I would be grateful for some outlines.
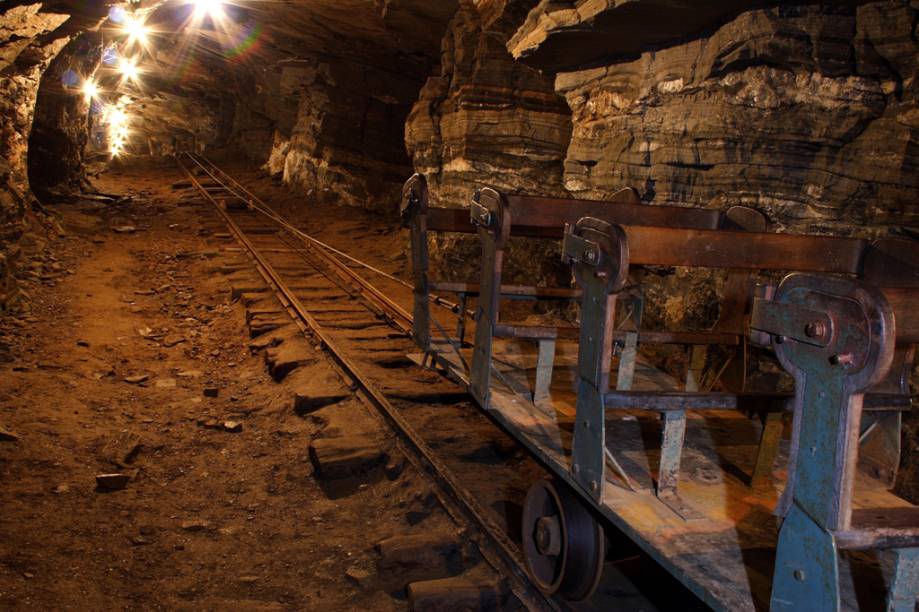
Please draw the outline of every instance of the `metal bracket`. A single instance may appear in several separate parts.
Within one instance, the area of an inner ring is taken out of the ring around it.
[[[827,347],[834,334],[834,320],[825,313],[812,310],[792,304],[779,304],[771,300],[760,298],[754,298],[751,320],[751,328],[770,334],[775,338],[782,338],[781,342],[788,338],[817,347]]]
[[[403,186],[402,199],[400,203],[400,218],[402,227],[409,227],[413,220],[419,213],[423,213],[427,207],[428,199],[428,194],[427,183],[424,175],[415,173]]]
[[[487,228],[491,226],[493,220],[491,211],[474,199],[470,204],[470,219],[472,223],[480,227]]]
[[[572,232],[570,225],[566,224],[562,248],[562,262],[568,264],[582,264],[590,266],[596,266],[600,260],[600,245],[595,241],[584,238]]]
[[[626,234],[622,228],[593,218],[582,218],[574,228],[567,226],[563,248],[563,259],[571,265],[579,286],[583,290],[577,374],[578,395],[572,444],[571,475],[593,499],[601,499],[607,456],[605,433],[605,405],[604,396],[609,386],[610,358],[612,350],[617,293],[623,288],[628,274],[628,250]]]

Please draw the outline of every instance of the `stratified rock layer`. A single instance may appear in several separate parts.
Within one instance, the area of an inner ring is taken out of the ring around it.
[[[237,97],[231,139],[273,174],[280,174],[285,182],[302,190],[311,199],[329,199],[345,204],[396,211],[402,182],[413,172],[402,139],[404,122],[435,59],[443,30],[455,10],[455,2],[426,3],[413,0],[393,0],[383,3],[324,1],[309,4],[309,11],[300,6],[255,9],[250,24],[241,28],[260,29],[265,43],[259,49],[259,70],[245,65],[235,71]]]
[[[589,65],[605,64],[647,51],[671,46],[677,42],[704,35],[745,11],[777,5],[788,6],[811,3],[809,0],[575,0],[564,2],[541,0],[509,42],[508,46],[515,58],[539,69],[553,72],[576,69]],[[856,5],[860,0],[845,0],[832,3],[836,5]]]
[[[782,229],[866,235],[919,227],[919,107],[917,101],[919,50],[916,41],[916,10],[906,2],[891,1],[850,8],[783,8],[746,12],[708,37],[642,56],[635,61],[559,75],[555,84],[571,106],[574,128],[565,164],[565,188],[581,197],[602,197],[624,185],[637,187],[647,201],[723,208],[737,203],[763,209]]]
[[[504,189],[555,194],[561,191],[561,164],[570,136],[570,116],[563,99],[554,93],[551,79],[514,61],[505,47],[508,38],[533,2],[498,2],[464,3],[452,21],[444,39],[440,73],[428,79],[406,123],[405,140],[416,170],[428,176],[432,200],[436,205],[465,206],[476,187],[489,186]]]

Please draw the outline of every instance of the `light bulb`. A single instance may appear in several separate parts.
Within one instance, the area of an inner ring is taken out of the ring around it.
[[[85,98],[87,102],[89,102],[98,95],[99,91],[97,84],[91,79],[84,80],[82,87],[82,91]]]
[[[194,8],[194,13],[196,17],[201,18],[208,16],[215,19],[222,17],[224,13],[222,0],[193,0]]]
[[[139,70],[137,66],[136,61],[132,59],[122,58],[119,64],[119,70],[125,80],[136,81],[139,75]]]
[[[131,43],[138,42],[142,45],[147,44],[147,37],[149,33],[149,29],[141,18],[129,15],[125,19],[122,28],[124,32],[128,35],[128,42]]]

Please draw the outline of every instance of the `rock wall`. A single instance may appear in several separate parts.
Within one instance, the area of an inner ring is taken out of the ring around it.
[[[89,103],[79,92],[78,87],[69,82],[81,75],[93,74],[101,51],[101,40],[98,33],[87,33],[78,36],[64,48],[45,71],[38,91],[32,128],[29,138],[28,165],[30,184],[33,191],[41,200],[46,201],[53,197],[69,194],[82,189],[85,185],[84,155],[88,139],[88,127]]]
[[[514,61],[506,47],[507,41],[534,2],[508,0],[501,2],[464,2],[450,24],[442,45],[440,72],[427,80],[405,126],[405,141],[415,169],[428,177],[433,202],[438,205],[459,206],[468,201],[474,189],[486,185],[502,189],[556,194],[562,191],[562,163],[570,137],[570,113],[563,99],[554,92],[552,79]]]
[[[0,310],[17,308],[21,296],[14,279],[22,248],[33,249],[43,240],[40,208],[30,189],[28,174],[28,144],[41,77],[52,61],[71,39],[67,36],[55,36],[54,32],[69,19],[67,15],[40,12],[41,4],[7,7],[0,15]]]
[[[637,60],[557,76],[556,86],[571,106],[574,128],[565,163],[564,186],[579,197],[601,197],[622,186],[637,187],[646,201],[722,208],[740,203],[764,210],[781,229],[869,235],[919,228],[919,147],[919,46],[916,41],[916,9],[907,1],[889,1],[854,7],[786,7],[746,12],[714,32],[711,36],[643,55]]]
[[[232,142],[268,171],[307,195],[306,201],[319,198],[396,213],[401,185],[413,170],[402,139],[405,120],[434,61],[442,32],[456,8],[452,0],[436,3],[398,0],[377,3],[321,1],[313,3],[308,11],[253,9],[249,25],[241,24],[242,30],[261,30],[263,39],[257,66],[241,65],[235,71],[237,97]]]
[[[466,207],[475,189],[488,186],[507,191],[556,195],[562,193],[562,164],[570,137],[570,113],[563,98],[554,92],[552,79],[514,61],[504,45],[534,2],[517,0],[462,2],[443,39],[440,69],[426,81],[405,125],[405,141],[416,171],[427,176],[433,206]],[[505,272],[508,282],[536,273],[539,281],[565,282],[563,266],[545,251],[546,245],[530,242],[510,245]],[[432,262],[449,277],[466,280],[478,272],[479,244],[475,237],[439,236],[432,250]]]
[[[283,169],[284,181],[299,187],[310,195],[333,199],[343,203],[394,212],[402,183],[412,172],[401,138],[402,130],[409,107],[415,96],[418,84],[396,74],[382,75],[372,67],[349,61],[324,62],[317,59],[311,69],[301,74],[302,91]]]
[[[313,56],[281,61],[264,73],[239,77],[251,83],[255,96],[238,100],[233,125],[233,140],[248,156],[284,181],[312,198],[333,199],[345,204],[392,211],[396,210],[400,185],[412,172],[402,141],[402,127],[419,84],[394,73],[383,73],[371,66],[344,59]]]

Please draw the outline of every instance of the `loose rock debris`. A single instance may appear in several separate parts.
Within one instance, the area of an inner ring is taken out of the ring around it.
[[[126,487],[131,478],[128,474],[120,473],[110,473],[108,474],[98,474],[95,479],[98,489],[104,491],[115,491],[123,489]]]
[[[113,177],[109,192],[143,185],[150,195],[130,201],[132,224],[145,230],[103,241],[96,232],[111,231],[107,222],[74,232],[57,246],[59,260],[75,273],[34,291],[34,314],[7,328],[0,365],[1,440],[29,440],[29,444],[0,443],[4,487],[0,491],[0,608],[14,608],[27,599],[41,609],[135,607],[171,609],[258,609],[405,610],[407,585],[429,577],[379,565],[381,552],[370,543],[410,534],[454,534],[458,527],[434,499],[422,505],[430,485],[392,446],[387,433],[292,324],[264,326],[280,310],[229,237],[204,205],[173,206],[176,198],[161,187],[176,179],[172,165],[159,176],[147,167],[130,178]],[[435,564],[460,576],[495,577],[474,551],[465,549]],[[243,292],[233,299],[233,282],[217,268],[250,276]],[[104,208],[73,208],[60,211],[66,227],[72,215],[106,215]],[[82,349],[61,352],[61,345]],[[27,519],[32,529],[17,528]]]

